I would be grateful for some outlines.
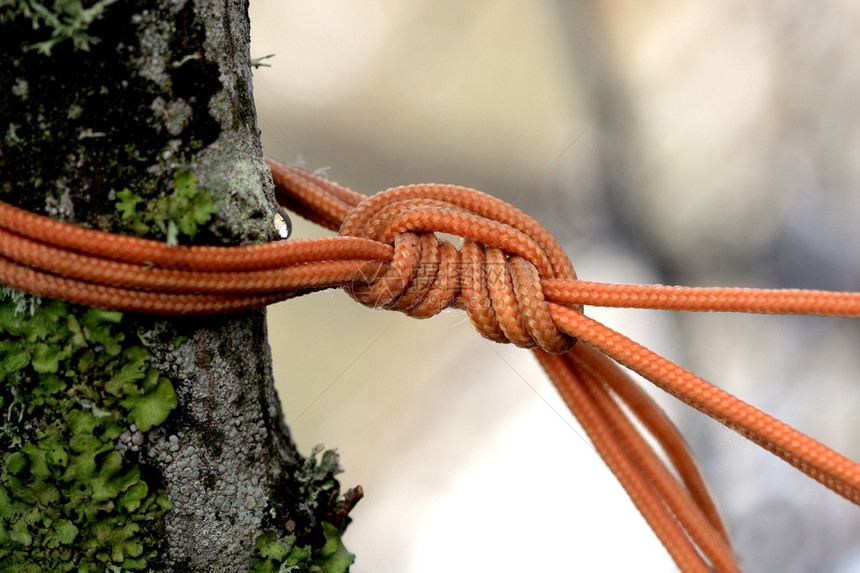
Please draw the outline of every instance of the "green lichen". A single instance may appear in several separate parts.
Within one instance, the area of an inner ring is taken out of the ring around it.
[[[320,498],[324,499],[339,490],[339,485],[335,478],[337,474],[342,472],[339,455],[335,450],[325,450],[324,445],[318,444],[313,447],[310,455],[306,458],[302,466],[295,474],[295,479],[299,487],[299,498],[304,500],[305,504],[312,509],[319,506]]]
[[[159,551],[163,517],[170,506],[155,469],[135,463],[136,454],[119,452],[117,439],[135,422],[141,432],[162,423],[177,403],[171,383],[148,365],[149,351],[125,337],[123,314],[51,301],[32,301],[29,309],[22,309],[22,296],[10,296],[10,289],[0,291],[0,451],[4,452],[0,469],[0,571],[38,572],[144,571]]]
[[[318,544],[300,543],[298,537],[295,533],[280,537],[274,530],[267,530],[257,538],[257,559],[252,570],[253,573],[346,573],[356,557],[346,549],[341,540],[346,524],[339,527],[323,520],[321,524],[323,536],[322,545]],[[293,477],[298,487],[296,497],[302,500],[305,507],[313,512],[323,509],[322,505],[332,500],[337,494],[340,487],[334,476],[342,471],[336,450],[325,450],[324,446],[317,444]]]
[[[4,24],[18,18],[29,20],[33,30],[43,30],[48,37],[41,41],[31,44],[28,48],[50,56],[53,46],[70,39],[75,50],[89,51],[91,46],[98,43],[99,39],[89,34],[88,31],[93,21],[102,16],[106,8],[118,0],[99,0],[87,8],[81,0],[53,0],[53,2],[40,2],[36,0],[0,0],[0,23]]]
[[[75,49],[71,40],[54,45],[50,59],[25,47],[50,37],[45,26],[35,29],[21,7],[35,5],[32,0],[0,0],[0,18],[5,15],[0,36],[0,86],[3,123],[0,127],[0,198],[25,209],[92,228],[129,233],[118,211],[104,209],[106,204],[114,204],[116,194],[127,188],[147,204],[174,190],[178,172],[193,170],[202,180],[205,169],[196,165],[197,155],[217,141],[222,128],[210,114],[206,104],[222,88],[217,63],[200,57],[206,33],[190,2],[163,7],[138,3],[113,4],[104,10],[104,16],[93,20],[86,33],[99,38],[86,55]],[[206,229],[194,241],[211,244],[235,242],[239,229],[217,235]],[[163,78],[155,82],[143,67],[153,62],[153,52],[161,55]],[[210,191],[221,209],[228,209],[215,186],[205,181],[201,186]],[[101,3],[97,0],[76,0],[88,11]],[[39,1],[52,9],[64,2]]]
[[[174,190],[170,193],[147,201],[129,189],[125,189],[117,193],[117,209],[122,215],[122,220],[127,223],[129,230],[137,235],[164,238],[170,247],[178,244],[180,235],[186,236],[189,240],[193,240],[201,226],[209,222],[217,209],[213,204],[211,195],[205,188],[198,188],[196,174],[188,171],[177,171],[174,175]]]
[[[272,66],[268,63],[264,63],[264,61],[275,57],[275,54],[269,54],[256,58],[251,58],[250,64],[253,68],[270,67]]]
[[[295,534],[284,538],[278,538],[275,532],[269,531],[259,536],[257,542],[258,558],[252,569],[252,573],[346,573],[356,557],[346,549],[341,540],[343,531],[329,523],[323,522],[322,526],[325,537],[325,543],[321,549],[315,549],[309,545],[297,546]]]

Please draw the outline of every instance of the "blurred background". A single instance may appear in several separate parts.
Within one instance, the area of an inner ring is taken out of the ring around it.
[[[255,94],[266,153],[366,193],[405,183],[442,182],[475,187],[513,203],[543,223],[561,241],[583,279],[622,282],[860,290],[860,2],[845,1],[475,0],[255,0],[251,3],[252,57],[276,54],[255,72]],[[358,556],[353,573],[676,570],[672,562],[582,434],[527,351],[482,340],[459,311],[425,321],[363,308],[339,291],[292,300],[272,308],[269,315],[277,384],[295,440],[306,454],[316,442],[338,448],[343,460],[343,486],[364,485],[366,496],[356,508],[344,542]],[[675,313],[591,308],[585,312],[853,458],[860,459],[860,321],[843,319]],[[761,572],[860,572],[860,510],[729,430],[655,391],[696,452],[727,520],[745,570]],[[296,219],[294,238],[330,234]]]

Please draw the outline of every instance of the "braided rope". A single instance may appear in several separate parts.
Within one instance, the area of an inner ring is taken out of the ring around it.
[[[581,313],[583,304],[676,310],[759,312],[860,316],[860,293],[793,290],[706,288],[610,284],[579,280],[562,248],[542,226],[516,208],[477,190],[445,185],[412,185],[390,189],[370,197],[268,158],[280,204],[340,234],[336,237],[236,247],[167,246],[161,242],[115,235],[58,222],[0,203],[0,282],[35,294],[93,306],[160,314],[201,314],[242,310],[333,287],[342,287],[361,304],[398,310],[417,318],[428,318],[449,307],[464,309],[478,332],[488,339],[532,349],[559,391],[633,501],[683,571],[740,571],[727,533],[687,445],[667,416],[617,365],[622,364],[678,398],[747,437],[851,501],[860,505],[860,465],[854,462]],[[652,436],[668,461],[640,434],[630,415]],[[437,231],[462,237],[460,248],[434,236]]]

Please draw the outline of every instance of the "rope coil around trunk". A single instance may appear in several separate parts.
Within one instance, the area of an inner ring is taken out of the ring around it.
[[[598,450],[682,571],[740,571],[727,533],[687,445],[661,409],[617,366],[621,363],[683,401],[751,439],[854,503],[860,503],[860,466],[854,462],[581,313],[583,304],[679,310],[706,310],[860,316],[860,293],[835,293],[823,291],[704,288],[609,284],[579,280],[562,248],[541,225],[517,209],[480,191],[448,185],[412,185],[388,190],[369,197],[268,158],[280,204],[340,234],[336,237],[235,247],[167,246],[160,242],[105,233],[55,221],[0,203],[0,282],[35,294],[93,306],[160,314],[201,314],[248,309],[327,288],[344,287],[353,298],[368,306],[398,310],[422,319],[450,307],[463,308],[482,337],[532,349]],[[437,231],[462,237],[460,248],[435,236]],[[662,453],[642,437],[631,416],[655,439]]]

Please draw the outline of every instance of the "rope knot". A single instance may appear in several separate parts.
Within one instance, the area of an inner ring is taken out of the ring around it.
[[[347,291],[355,299],[368,307],[398,310],[417,318],[428,318],[451,306],[466,310],[471,321],[483,337],[499,342],[510,342],[525,348],[539,347],[554,354],[567,352],[576,341],[555,326],[543,294],[542,279],[575,278],[573,268],[560,246],[543,227],[513,206],[476,190],[456,186],[428,185],[411,185],[386,190],[359,203],[344,220],[340,230],[341,235],[368,238],[394,246],[392,261],[369,262]],[[459,250],[449,241],[437,239],[435,231],[460,236],[464,241]]]

